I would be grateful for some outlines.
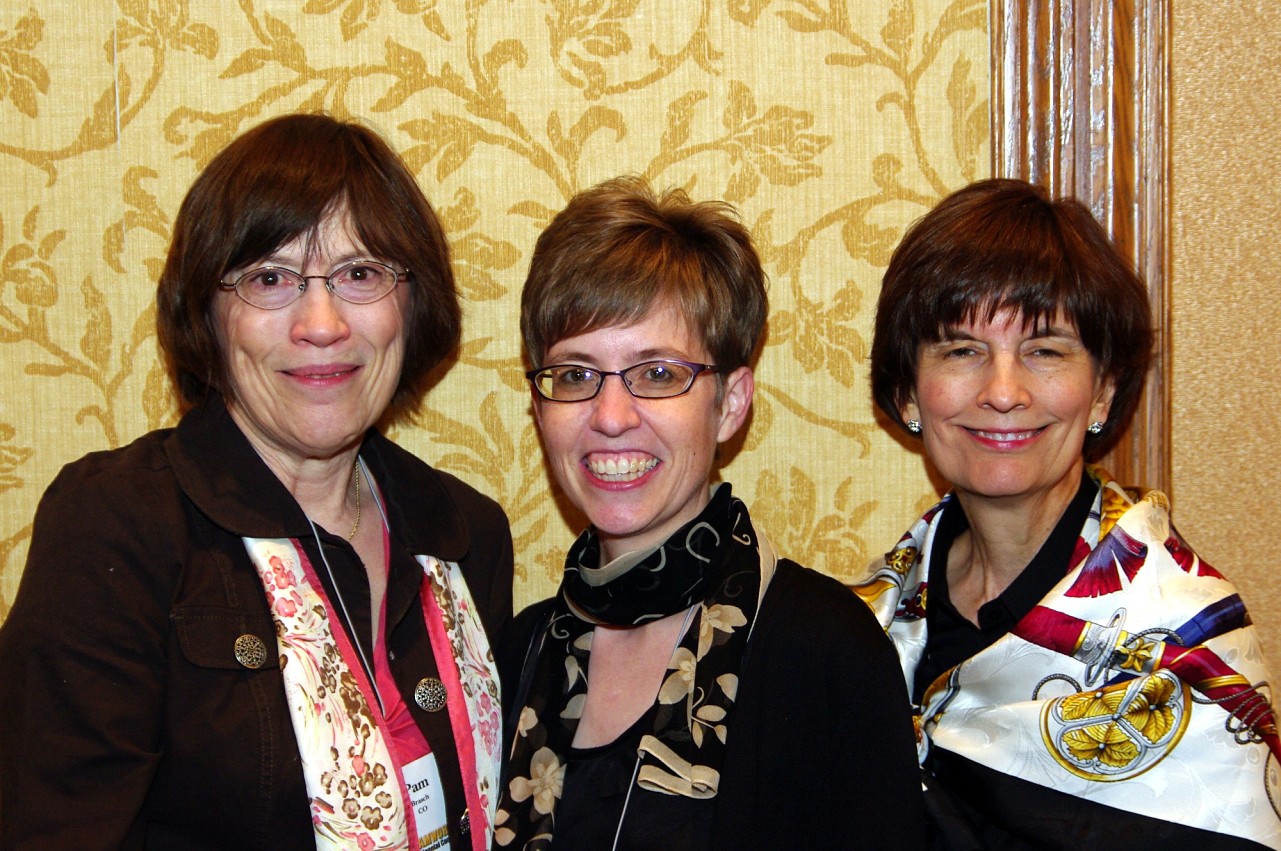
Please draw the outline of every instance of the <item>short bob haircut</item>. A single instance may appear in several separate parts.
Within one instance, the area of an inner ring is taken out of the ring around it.
[[[182,202],[158,290],[158,337],[184,408],[199,404],[211,390],[227,399],[231,391],[213,309],[220,282],[229,272],[254,263],[296,238],[312,239],[330,213],[345,213],[361,245],[375,258],[410,271],[400,286],[410,288],[404,318],[405,352],[401,375],[391,402],[393,417],[416,409],[433,370],[456,348],[460,334],[461,314],[444,229],[411,172],[382,138],[366,127],[320,114],[293,114],[274,118],[244,133],[222,150],[200,174]]]
[[[993,179],[976,182],[950,195],[908,230],[889,262],[879,296],[871,354],[871,384],[876,405],[902,427],[901,407],[916,385],[919,346],[943,340],[949,328],[971,321],[989,321],[1005,310],[1015,310],[1029,326],[1047,326],[1059,312],[1074,325],[1101,379],[1111,379],[1116,387],[1108,420],[1100,434],[1086,434],[1083,452],[1090,459],[1101,455],[1128,423],[1140,398],[1150,362],[1153,336],[1147,290],[1086,207],[1075,199],[1050,200],[1043,190],[1019,180]]]
[[[728,371],[751,363],[762,337],[768,308],[765,276],[749,233],[730,206],[722,202],[694,202],[679,188],[656,195],[642,178],[629,176],[612,179],[576,195],[538,238],[522,294],[521,327],[526,353],[534,368],[544,367],[547,350],[563,339],[607,327],[641,322],[656,306],[672,304],[685,319],[696,338],[702,339],[714,364]]]

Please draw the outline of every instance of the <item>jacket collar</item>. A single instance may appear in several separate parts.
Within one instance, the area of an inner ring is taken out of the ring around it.
[[[187,413],[164,445],[180,487],[198,508],[216,524],[241,537],[272,538],[299,538],[312,535],[307,517],[290,492],[267,467],[231,417],[222,399],[215,395]],[[360,451],[379,485],[392,535],[413,554],[431,554],[445,561],[458,561],[467,553],[469,536],[466,519],[446,487],[442,475],[371,428]]]

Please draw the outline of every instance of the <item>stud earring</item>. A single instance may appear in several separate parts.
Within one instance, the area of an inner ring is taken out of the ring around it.
[[[1099,421],[1095,421],[1088,426],[1087,431],[1091,434],[1099,434],[1103,429],[1104,423]]]
[[[907,430],[913,434],[920,434],[922,430],[922,426],[919,420],[911,419],[913,420],[907,420],[905,424]]]

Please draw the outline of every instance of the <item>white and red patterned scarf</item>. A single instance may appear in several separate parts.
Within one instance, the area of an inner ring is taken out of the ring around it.
[[[935,746],[1004,774],[1127,812],[1141,802],[1141,815],[1280,847],[1281,746],[1267,688],[1268,674],[1256,632],[1233,585],[1191,550],[1170,524],[1167,497],[1155,490],[1135,499],[1097,467],[1089,470],[1101,489],[1079,538],[1068,575],[1006,635],[930,684],[917,711],[922,763]],[[927,512],[855,589],[873,609],[896,646],[910,688],[927,640],[928,581],[934,537],[952,495]]]

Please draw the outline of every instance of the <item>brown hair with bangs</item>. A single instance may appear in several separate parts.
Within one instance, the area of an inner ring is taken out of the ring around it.
[[[1101,378],[1116,385],[1109,418],[1100,434],[1086,434],[1085,456],[1098,457],[1124,428],[1138,403],[1150,362],[1153,336],[1146,288],[1087,208],[1074,198],[1049,199],[1044,190],[1019,180],[993,179],[976,182],[950,195],[908,230],[888,263],[878,301],[871,355],[871,384],[876,405],[902,427],[900,408],[915,387],[920,345],[942,341],[949,329],[969,321],[988,321],[1005,310],[1015,310],[1029,326],[1046,326],[1060,313],[1073,323]]]
[[[312,238],[330,213],[345,212],[362,246],[375,258],[410,271],[402,286],[410,287],[404,319],[405,351],[403,368],[391,404],[393,415],[415,410],[427,385],[430,372],[453,352],[460,337],[461,315],[445,235],[438,217],[405,164],[378,134],[363,126],[321,114],[291,114],[266,121],[236,138],[204,168],[182,202],[158,290],[158,337],[184,408],[198,404],[211,390],[226,397],[230,390],[213,307],[219,283],[229,271],[251,265],[297,237]]]
[[[560,340],[606,327],[640,322],[656,304],[673,304],[706,347],[715,364],[727,372],[752,362],[763,332],[768,307],[765,276],[748,232],[730,206],[722,202],[693,202],[682,190],[672,189],[658,195],[638,176],[611,179],[575,196],[538,238],[522,294],[521,327],[526,353],[534,368],[542,368],[548,349]]]

